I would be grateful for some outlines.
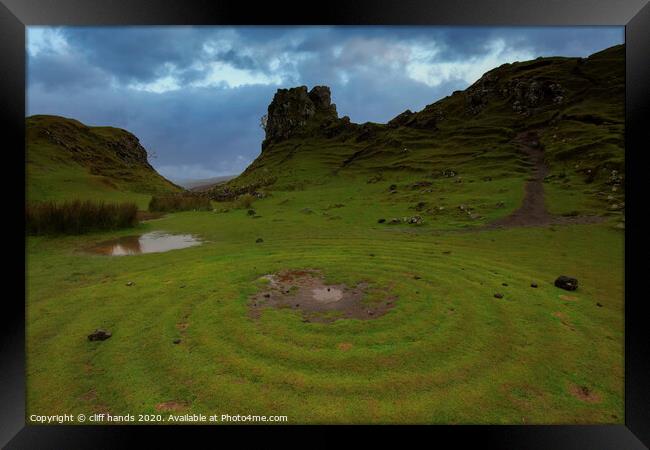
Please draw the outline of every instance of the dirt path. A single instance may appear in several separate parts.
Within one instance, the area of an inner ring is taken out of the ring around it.
[[[601,222],[605,218],[598,216],[578,216],[568,217],[551,215],[546,209],[544,195],[544,178],[548,175],[549,169],[544,160],[544,150],[535,131],[528,131],[518,134],[514,141],[522,152],[528,157],[529,161],[533,163],[533,170],[530,177],[525,185],[525,195],[521,206],[509,215],[480,228],[489,229],[534,226],[542,226],[554,224],[585,224]]]

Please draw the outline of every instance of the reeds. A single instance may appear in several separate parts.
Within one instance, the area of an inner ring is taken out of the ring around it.
[[[149,211],[154,212],[169,212],[195,210],[211,210],[212,206],[209,198],[204,196],[184,193],[180,194],[157,196],[153,196],[149,204]]]
[[[108,230],[135,226],[138,222],[137,215],[138,209],[136,204],[131,202],[117,203],[111,203],[75,200],[71,201],[57,202],[49,201],[45,202],[31,203],[26,206],[26,234],[79,234],[96,230]]]

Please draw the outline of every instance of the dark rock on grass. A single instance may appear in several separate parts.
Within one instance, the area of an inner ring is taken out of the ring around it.
[[[418,202],[415,207],[415,210],[418,211],[423,211],[427,205],[427,203],[425,202]]]
[[[397,189],[397,185],[393,184],[389,186],[389,190],[391,191],[395,191]]]
[[[428,187],[433,185],[433,183],[429,181],[419,181],[410,186],[414,189],[416,189],[424,187]]]
[[[423,220],[421,216],[414,216],[409,219],[408,218],[408,223],[413,224],[420,224],[424,221]]]
[[[598,302],[598,303],[595,304],[599,307],[603,307],[603,304],[602,304]]]
[[[507,288],[508,284],[504,282],[503,284],[502,282],[502,286],[506,286]]]
[[[378,223],[385,223],[386,221],[387,220],[383,218],[379,218],[381,219],[378,219]]]
[[[570,291],[575,291],[578,287],[578,280],[574,278],[562,275],[555,280],[554,285],[559,288]]]
[[[175,344],[179,344],[181,341],[181,339],[177,338],[173,340],[174,345]]]
[[[533,282],[530,286],[533,288],[537,288],[538,286],[538,284]]]
[[[503,294],[499,293],[495,293],[494,296],[495,298],[499,299],[503,298]]]
[[[251,209],[250,208],[247,212],[248,215],[251,216],[255,216],[256,212],[255,210]]]
[[[89,335],[88,336],[88,340],[91,341],[103,341],[111,337],[112,333],[106,330],[102,329],[96,329],[94,332]]]
[[[256,241],[256,243],[260,243],[264,242],[262,238],[257,238]]]
[[[126,283],[126,286],[133,286],[135,283],[132,281],[130,281]]]

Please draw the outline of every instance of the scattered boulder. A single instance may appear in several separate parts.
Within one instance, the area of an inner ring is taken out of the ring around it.
[[[554,285],[559,288],[570,291],[575,291],[578,287],[578,280],[575,278],[562,275],[555,280]]]
[[[539,287],[538,286],[538,284],[534,282],[532,283],[531,283],[530,287],[535,288]]]
[[[247,212],[248,215],[250,216],[254,216],[256,213],[256,211],[252,209],[249,209]]]
[[[257,238],[255,242],[258,243],[262,243],[265,241],[261,238]]]
[[[88,340],[91,341],[103,341],[111,337],[112,333],[106,330],[102,329],[96,329],[94,332],[89,335],[88,336]]]
[[[173,340],[174,345],[175,344],[179,344],[181,341],[181,339],[177,338]]]
[[[397,185],[393,184],[392,183],[389,187],[389,191],[395,191],[397,189]]]
[[[433,183],[429,181],[419,181],[410,186],[414,189],[418,189],[419,188],[432,186]]]
[[[381,219],[378,219],[378,223],[385,223],[386,221],[387,220],[383,218],[379,218]]]
[[[132,281],[130,281],[126,283],[126,286],[133,286],[135,283]]]
[[[499,293],[495,293],[494,296],[495,298],[499,299],[503,298],[503,294]]]

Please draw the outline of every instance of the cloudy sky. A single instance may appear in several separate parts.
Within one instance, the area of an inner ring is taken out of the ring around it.
[[[329,85],[340,116],[348,115],[353,122],[385,122],[406,109],[416,111],[458,89],[464,89],[488,70],[504,63],[531,59],[541,56],[585,56],[624,41],[624,29],[620,27],[528,28],[444,27],[173,27],[29,27],[27,32],[28,62],[27,113],[60,115],[77,119],[89,125],[108,125],[126,129],[134,133],[154,156],[150,161],[159,172],[173,180],[196,179],[240,173],[259,153],[263,134],[259,121],[277,89],[302,85]]]

